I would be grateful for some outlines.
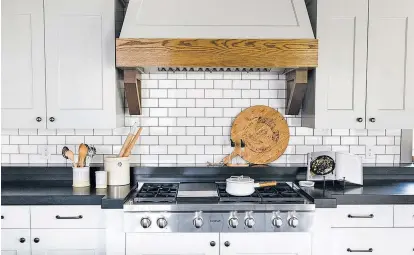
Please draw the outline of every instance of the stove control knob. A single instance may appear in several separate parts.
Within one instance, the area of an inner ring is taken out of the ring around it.
[[[166,227],[168,223],[166,219],[162,217],[161,219],[160,217],[157,221],[157,224],[159,228],[164,228]]]
[[[277,216],[273,218],[272,221],[272,225],[275,227],[279,228],[283,225],[282,218],[279,216]]]
[[[142,227],[145,228],[149,228],[151,224],[151,220],[147,217],[143,217],[140,222]]]
[[[288,220],[288,225],[294,228],[296,228],[298,226],[299,222],[298,218],[294,216],[291,216]]]
[[[251,228],[255,225],[255,221],[253,217],[246,217],[245,220],[245,226],[248,226],[246,227]]]
[[[230,227],[235,228],[238,226],[239,222],[237,217],[234,217],[230,218],[228,223]]]
[[[196,216],[193,220],[193,225],[197,228],[201,228],[203,225],[203,218],[199,216],[197,218]]]

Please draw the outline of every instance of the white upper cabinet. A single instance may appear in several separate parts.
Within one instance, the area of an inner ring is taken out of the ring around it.
[[[116,95],[117,91],[116,82],[115,55],[115,17],[113,0],[45,0],[45,36],[46,78],[48,128],[63,128],[67,127],[76,128],[112,128],[116,126]]]
[[[46,128],[45,93],[45,72],[44,47],[43,0],[1,0],[1,19],[2,23],[1,32],[1,86],[2,128]]]
[[[368,54],[367,77],[367,128],[402,128],[409,129],[414,128],[414,13],[414,0],[370,0],[369,5]]]
[[[326,128],[365,128],[366,67],[367,47],[368,5],[368,0],[318,0],[317,36],[319,40],[319,54],[318,67],[316,73],[315,115],[317,116],[317,125]]]
[[[84,128],[88,129],[97,128],[115,128],[123,123],[123,115],[122,98],[117,87],[115,60],[115,1],[109,0],[2,0],[2,81],[2,128]]]
[[[382,129],[386,128],[409,129],[414,128],[414,82],[414,19],[414,0],[318,0],[317,5],[317,37],[319,41],[319,65],[315,72],[315,86],[310,86],[303,111],[304,125],[317,128],[353,128]]]

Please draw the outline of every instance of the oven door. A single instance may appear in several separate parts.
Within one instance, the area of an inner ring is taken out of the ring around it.
[[[263,254],[276,255],[311,255],[311,234],[307,232],[294,232],[288,233],[282,232],[284,233],[220,233],[220,255],[241,255],[258,254],[265,255]]]

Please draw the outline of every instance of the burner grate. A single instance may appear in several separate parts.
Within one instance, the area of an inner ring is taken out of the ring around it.
[[[218,184],[219,201],[222,202],[261,202],[261,198],[258,192],[256,190],[252,195],[248,196],[239,197],[237,196],[233,196],[227,193],[226,190],[226,185],[221,183]]]
[[[178,190],[179,184],[177,183],[167,183],[169,184],[161,183],[145,183],[139,191],[135,198],[134,197],[134,202],[142,202],[165,203],[171,203],[176,202],[176,198]]]
[[[273,187],[265,187],[257,189],[257,190],[260,194],[263,202],[273,202],[294,203],[306,201],[305,200],[302,196],[286,183],[278,183],[278,185]]]

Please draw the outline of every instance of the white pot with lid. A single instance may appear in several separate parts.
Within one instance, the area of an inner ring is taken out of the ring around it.
[[[226,192],[231,195],[236,196],[248,196],[254,193],[256,188],[261,187],[274,186],[278,185],[276,181],[260,183],[255,183],[253,179],[247,176],[231,176],[230,178],[226,179]]]

